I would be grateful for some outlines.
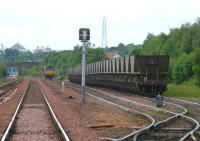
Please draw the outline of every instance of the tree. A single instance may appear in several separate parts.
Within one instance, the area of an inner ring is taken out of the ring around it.
[[[14,49],[6,49],[4,55],[4,59],[10,62],[16,61],[15,60],[18,55],[19,55],[19,51]]]
[[[56,71],[55,73],[61,77],[61,79],[65,79],[67,75],[67,70],[70,68],[75,67],[81,64],[82,55],[81,54],[81,50],[76,50],[76,49],[73,51],[69,51],[55,52],[51,52],[45,60],[45,64],[46,66],[49,65],[54,66]],[[106,59],[106,55],[105,54],[104,49],[100,48],[92,49],[94,48],[88,48],[87,51],[87,63],[89,63]],[[54,77],[59,77],[57,76],[56,76]]]
[[[131,53],[130,55],[139,55],[140,53],[140,48],[134,48]]]
[[[94,49],[90,48],[89,50],[88,48],[87,55],[87,63],[90,63],[98,61],[105,60],[106,58],[106,56],[104,50],[102,48],[98,48]]]
[[[197,85],[200,85],[200,48],[199,48],[195,49],[196,50],[192,53],[193,65],[193,70],[195,77],[196,75],[197,81]]]
[[[0,77],[6,76],[6,69],[4,64],[0,63]]]
[[[172,77],[177,84],[179,84],[184,81],[189,80],[193,74],[192,67],[192,60],[191,56],[186,54],[182,54],[175,63],[172,69]]]

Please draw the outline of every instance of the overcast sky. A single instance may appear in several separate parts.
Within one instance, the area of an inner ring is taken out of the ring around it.
[[[143,43],[144,40],[149,32],[154,34],[158,34],[161,32],[168,33],[170,28],[180,27],[183,24],[187,22],[193,23],[200,14],[200,0],[123,0],[50,0],[0,0],[0,42],[6,47],[10,47],[17,42],[21,43],[24,46],[32,50],[36,48],[36,46],[48,46],[55,50],[63,50],[72,49],[77,44],[81,44],[78,40],[78,32],[79,28],[84,27],[90,28],[91,32],[91,41],[96,47],[101,46],[102,29],[103,17],[106,17],[107,27],[107,34],[108,46],[117,46],[120,42],[126,44],[130,43],[139,44]]]

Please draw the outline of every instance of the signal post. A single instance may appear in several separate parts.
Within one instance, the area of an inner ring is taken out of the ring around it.
[[[82,74],[81,89],[80,102],[81,104],[84,103],[85,87],[85,78],[86,62],[86,48],[88,44],[87,44],[90,39],[90,29],[88,28],[80,28],[79,31],[79,39],[82,43]]]

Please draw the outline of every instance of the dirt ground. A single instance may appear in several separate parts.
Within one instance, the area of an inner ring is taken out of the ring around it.
[[[68,132],[69,136],[74,140],[79,141],[93,141],[100,140],[101,137],[118,138],[124,136],[133,132],[149,124],[147,120],[138,115],[128,112],[122,110],[95,99],[85,95],[85,104],[79,104],[79,98],[80,92],[68,87],[64,88],[64,93],[61,93],[61,85],[59,82],[51,81],[40,80],[39,82],[48,98],[59,119],[64,127]],[[91,128],[88,126],[102,126],[104,125],[111,125],[112,127]]]

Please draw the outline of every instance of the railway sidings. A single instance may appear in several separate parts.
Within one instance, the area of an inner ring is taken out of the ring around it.
[[[155,124],[150,128],[146,129],[139,132],[136,132],[131,135],[133,135],[131,140],[163,140],[170,140],[174,141],[179,140],[185,140],[190,137],[193,133],[195,131],[196,131],[199,126],[199,124],[197,120],[188,116],[184,115],[188,112],[186,108],[185,108],[180,105],[174,103],[168,102],[164,103],[168,106],[164,106],[164,108],[156,108],[154,104],[154,106],[149,103],[153,99],[135,96],[131,96],[133,98],[126,98],[130,96],[125,95],[120,96],[119,92],[115,91],[96,88],[89,88],[87,87],[86,93],[89,95],[94,95],[108,101],[112,101],[117,104],[125,106],[125,105],[130,107],[128,108],[134,109],[140,112],[141,113],[147,113],[156,120]],[[68,81],[68,85],[72,85],[76,90],[79,86],[76,84],[70,84]],[[131,107],[129,106],[134,104],[138,105],[136,107],[132,106]],[[155,114],[155,111],[160,111],[160,113]],[[130,138],[128,138],[124,140],[130,140]],[[109,139],[111,140],[115,140],[117,139]],[[128,99],[132,99],[133,100],[128,100]],[[139,106],[143,106],[143,108],[141,107]],[[168,112],[168,116],[166,116],[167,114]],[[118,101],[120,100],[121,102]],[[169,107],[174,107],[172,108]],[[154,112],[151,111],[153,110]],[[162,116],[165,115],[164,117]]]
[[[199,118],[198,114],[199,110],[199,103],[174,99],[165,97],[164,106],[157,108],[153,98],[144,97],[127,93],[121,91],[104,88],[94,87],[86,87],[85,92],[86,92],[84,104],[80,104],[80,85],[66,81],[64,89],[61,89],[61,83],[57,81],[53,81],[35,78],[23,78],[7,92],[3,95],[5,96],[10,93],[13,95],[7,100],[0,104],[0,114],[2,115],[0,119],[0,139],[3,140],[56,140],[63,140],[63,133],[66,133],[70,140],[81,141],[99,141],[103,140],[112,141],[136,141],[153,140],[158,141],[162,140],[181,141],[198,141],[199,137]],[[56,115],[56,120],[51,116]],[[56,125],[55,120],[60,123]],[[47,100],[49,104],[45,104]],[[21,107],[18,103],[22,103]],[[17,117],[15,121],[14,115]],[[13,120],[13,123],[9,122]]]

